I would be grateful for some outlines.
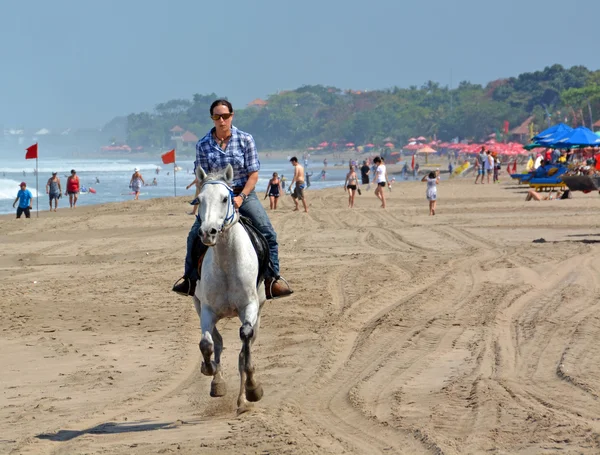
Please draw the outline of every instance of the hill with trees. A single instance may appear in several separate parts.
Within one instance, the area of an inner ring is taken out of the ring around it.
[[[352,142],[358,145],[368,143],[380,144],[386,139],[404,145],[410,137],[423,136],[449,141],[453,139],[481,140],[492,133],[502,136],[505,122],[509,122],[511,129],[532,116],[536,131],[542,129],[550,123],[564,122],[575,126],[584,125],[590,127],[600,116],[600,71],[591,71],[581,65],[567,69],[557,64],[543,70],[491,82],[484,86],[464,81],[452,89],[429,80],[420,87],[398,88],[368,91],[345,90],[318,85],[307,86],[271,95],[265,101],[243,108],[235,107],[235,126],[253,134],[261,149],[291,149],[313,146],[323,141],[343,143]],[[196,94],[189,100],[177,99],[158,104],[152,112],[133,113],[125,117],[116,118],[104,127],[121,132],[116,139],[125,141],[131,146],[165,148],[172,144],[172,127],[177,125],[201,137],[213,126],[208,114],[210,103],[221,96],[211,93],[206,95]]]

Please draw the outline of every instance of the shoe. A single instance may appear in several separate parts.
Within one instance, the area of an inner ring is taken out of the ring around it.
[[[265,281],[265,290],[267,299],[274,299],[291,295],[293,292],[284,278],[279,279],[271,278],[267,278]]]
[[[172,290],[177,293],[184,296],[194,296],[196,287],[196,280],[192,280],[183,276],[173,287]]]

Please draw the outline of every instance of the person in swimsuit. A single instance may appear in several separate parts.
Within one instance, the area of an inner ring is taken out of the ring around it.
[[[68,193],[70,206],[72,208],[76,207],[76,202],[77,204],[78,197],[80,190],[80,183],[77,175],[75,169],[71,170],[71,175],[67,179],[67,191],[66,196]]]
[[[265,199],[268,195],[270,202],[270,210],[276,210],[279,197],[283,190],[281,186],[281,181],[278,176],[277,172],[274,172],[272,178],[269,180],[265,195]]]
[[[130,187],[135,194],[134,200],[139,200],[139,195],[142,185],[145,183],[143,178],[138,168],[134,168],[134,173],[131,178],[130,183]]]
[[[353,208],[356,191],[358,190],[358,180],[356,172],[354,166],[351,164],[349,167],[349,171],[346,177],[344,187],[347,192],[349,196],[348,205],[349,208]]]
[[[57,172],[52,172],[52,177],[48,181],[46,187],[46,192],[49,196],[50,211],[52,211],[52,202],[54,199],[54,211],[57,212],[58,199],[60,198],[62,191],[60,180],[57,175]]]
[[[298,200],[301,200],[306,213],[308,212],[308,208],[306,200],[304,193],[305,186],[304,179],[304,169],[299,163],[296,157],[292,157],[290,161],[294,167],[294,176],[290,185],[290,191],[294,183],[297,183],[292,194],[295,205],[294,211],[298,211],[299,207]]]

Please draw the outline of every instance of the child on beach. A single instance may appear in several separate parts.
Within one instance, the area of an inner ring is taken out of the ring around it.
[[[422,182],[427,182],[426,196],[429,202],[429,208],[430,216],[435,215],[437,195],[437,185],[440,182],[439,177],[439,171],[435,172],[432,171],[427,175],[423,177]]]

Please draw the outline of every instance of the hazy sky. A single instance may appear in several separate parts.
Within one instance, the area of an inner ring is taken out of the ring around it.
[[[455,86],[461,79],[484,84],[492,80],[538,69],[556,63],[599,69],[600,62],[594,23],[584,24],[598,19],[598,0],[500,0],[301,0],[1,0],[0,13],[0,125],[35,127],[101,126],[115,116],[150,109],[157,103],[174,98],[191,98],[193,93],[216,93],[227,97],[239,108],[255,98],[307,84],[321,84],[354,89],[373,89],[419,85],[430,79],[448,86],[451,72]]]

